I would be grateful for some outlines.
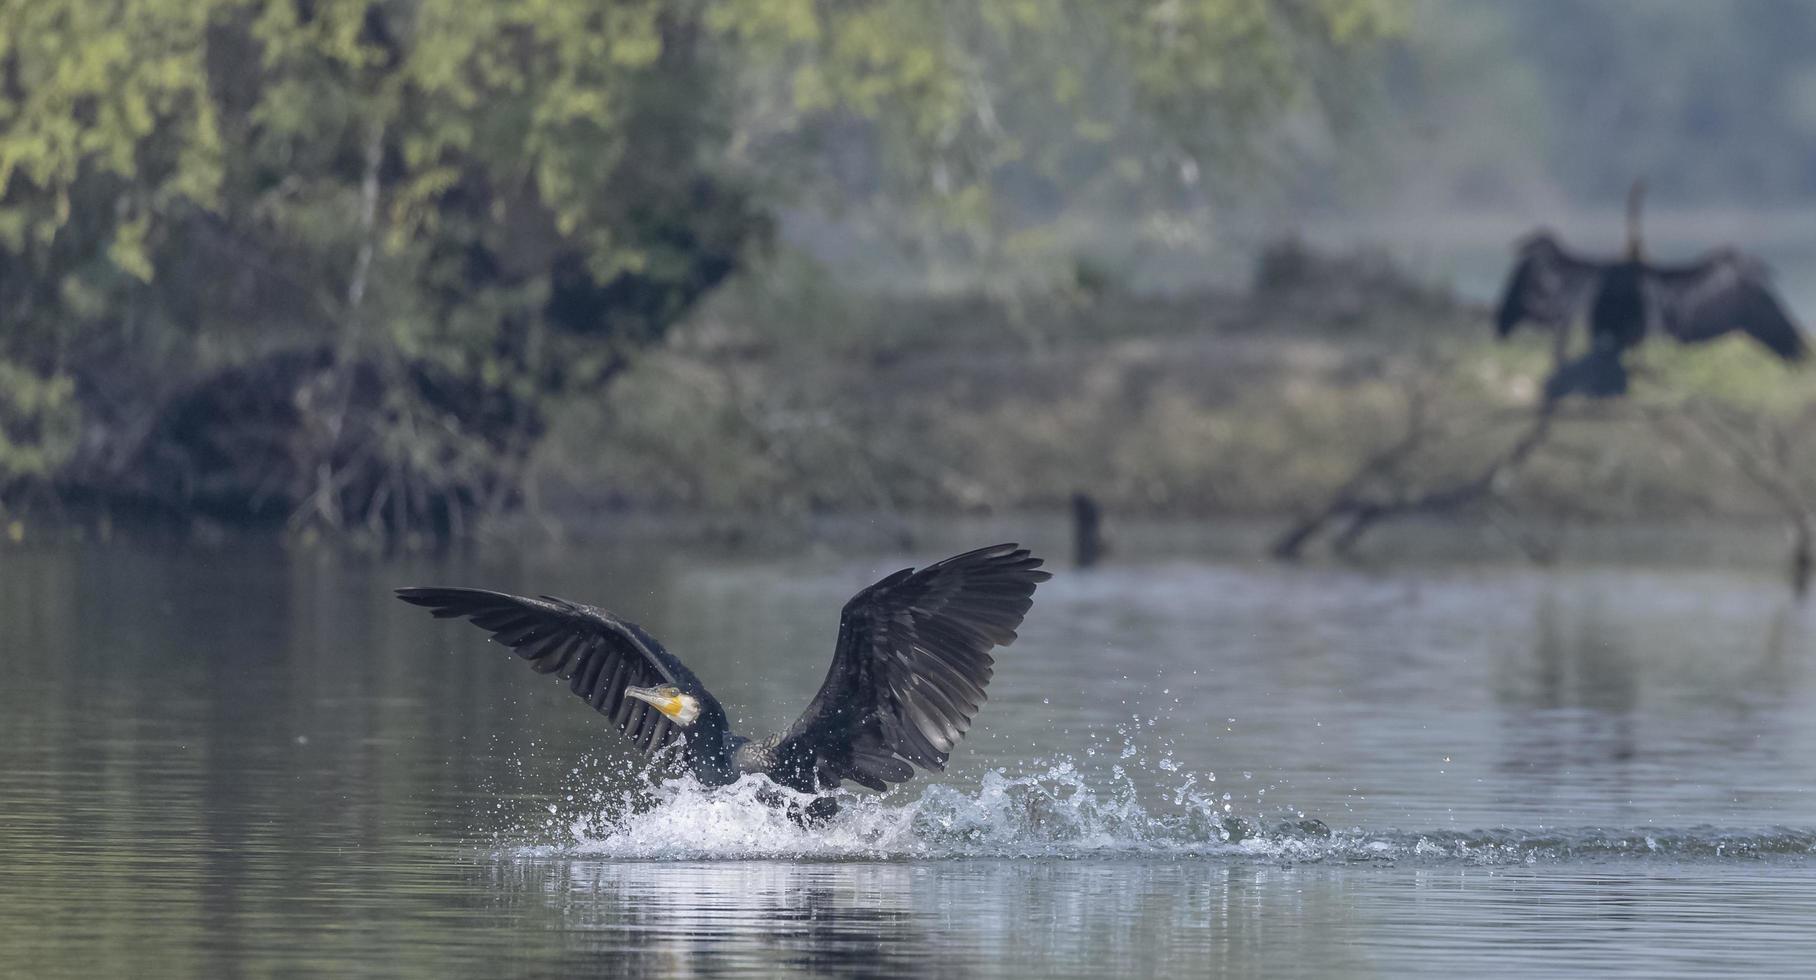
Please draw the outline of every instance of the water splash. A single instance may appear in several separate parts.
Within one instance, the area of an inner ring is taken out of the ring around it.
[[[1198,776],[1187,776],[1161,799],[1144,801],[1126,775],[1114,774],[1106,786],[1095,785],[1067,759],[1016,774],[990,770],[973,790],[930,784],[916,796],[903,790],[883,795],[839,793],[840,813],[826,824],[804,827],[773,801],[777,794],[797,806],[811,799],[752,776],[725,787],[704,787],[689,778],[669,779],[604,797],[567,814],[556,808],[537,836],[560,843],[501,846],[504,856],[628,860],[869,860],[1012,858],[1083,859],[1122,857],[1157,859],[1212,858],[1290,863],[1449,863],[1509,865],[1620,858],[1761,859],[1784,856],[1816,857],[1816,829],[1735,830],[1709,827],[1620,829],[1598,828],[1413,832],[1331,828],[1302,814],[1255,819],[1232,815],[1222,793],[1207,792]]]

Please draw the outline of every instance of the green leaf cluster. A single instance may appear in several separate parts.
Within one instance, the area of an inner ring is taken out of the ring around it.
[[[79,434],[79,417],[76,410],[73,380],[67,376],[45,377],[0,359],[0,491],[27,481],[43,481],[71,457]]]
[[[39,382],[20,382],[9,410],[23,418],[76,410],[119,439],[185,384],[283,348],[333,347],[341,361],[425,367],[516,406],[485,443],[532,441],[557,399],[594,390],[765,242],[778,207],[887,203],[921,234],[973,239],[984,252],[1005,241],[1034,241],[1070,194],[1115,207],[1167,205],[1205,169],[1227,165],[1272,120],[1317,94],[1312,63],[1394,32],[1392,0],[63,0],[0,0],[0,358]],[[392,397],[387,434],[448,432],[473,421],[414,417]],[[300,406],[308,425],[339,439],[345,396]],[[399,435],[398,458],[472,458],[457,447],[421,451]],[[47,401],[32,393],[69,382],[74,388]]]

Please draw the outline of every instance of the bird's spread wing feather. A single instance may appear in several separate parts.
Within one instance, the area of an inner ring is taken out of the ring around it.
[[[1802,333],[1776,297],[1763,264],[1735,251],[1722,251],[1685,266],[1653,268],[1649,277],[1667,330],[1681,342],[1694,343],[1713,339],[1735,330],[1743,330],[1785,360],[1801,360],[1807,349]]]
[[[1548,236],[1541,235],[1523,247],[1503,289],[1496,313],[1497,336],[1506,337],[1521,323],[1530,321],[1555,329],[1565,328],[1577,311],[1587,303],[1602,266],[1594,262],[1579,258],[1564,249]]]
[[[689,670],[639,627],[597,608],[547,596],[535,599],[476,589],[431,587],[397,589],[401,600],[430,609],[436,618],[464,617],[491,633],[493,640],[509,647],[539,673],[555,674],[646,753],[673,742],[679,729],[647,702],[624,696],[627,686],[699,685]]]
[[[807,710],[776,746],[780,780],[803,790],[827,789],[846,778],[877,790],[912,777],[911,764],[940,771],[986,697],[984,691],[992,675],[991,649],[1013,642],[1037,584],[1050,578],[1039,559],[1014,544],[1002,544],[953,557],[920,570],[906,569],[886,577],[849,600],[842,613],[837,646],[826,681]]]

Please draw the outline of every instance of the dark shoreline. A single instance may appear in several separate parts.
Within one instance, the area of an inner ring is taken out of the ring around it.
[[[0,561],[9,551],[96,547],[128,549],[313,554],[329,559],[437,558],[555,554],[573,550],[649,549],[725,557],[836,552],[847,555],[915,558],[996,541],[1018,541],[1054,558],[1058,569],[1069,572],[1070,515],[1058,509],[987,514],[832,513],[780,520],[769,516],[633,511],[565,515],[561,520],[518,513],[494,520],[479,534],[454,542],[403,542],[285,534],[281,529],[233,527],[207,521],[113,519],[87,523],[12,512],[0,516]],[[1417,566],[1458,569],[1535,566],[1491,521],[1462,518],[1430,518],[1401,522],[1381,531],[1348,559],[1317,554],[1302,562],[1282,562],[1268,557],[1268,542],[1291,521],[1289,516],[1230,515],[1200,519],[1112,515],[1105,521],[1110,550],[1101,567],[1192,560],[1278,568],[1355,568]],[[1785,529],[1773,519],[1728,517],[1697,521],[1641,520],[1575,521],[1547,529],[1557,538],[1558,568],[1631,567],[1739,572],[1780,579]]]

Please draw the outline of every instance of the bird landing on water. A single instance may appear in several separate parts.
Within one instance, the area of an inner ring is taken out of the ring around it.
[[[434,587],[397,589],[400,600],[429,608],[437,618],[465,617],[491,634],[540,673],[556,675],[646,755],[678,742],[680,762],[704,785],[727,785],[752,772],[801,793],[824,793],[848,781],[879,791],[912,778],[915,768],[941,772],[978,711],[993,673],[992,649],[1013,644],[1038,584],[1051,578],[1040,559],[1012,542],[971,551],[916,570],[906,567],[854,595],[842,611],[831,667],[817,695],[790,729],[754,740],[734,733],[723,707],[690,670],[643,629],[602,609],[548,596],[530,598],[477,589]],[[826,818],[837,808],[824,797],[805,808],[807,818]]]

